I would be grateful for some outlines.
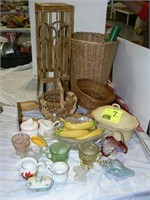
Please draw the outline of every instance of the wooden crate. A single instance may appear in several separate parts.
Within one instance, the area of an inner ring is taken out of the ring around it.
[[[70,65],[71,47],[71,38],[73,30],[73,20],[74,8],[72,5],[61,3],[35,3],[36,26],[36,38],[37,60],[37,73],[38,77],[37,86],[37,94],[39,96],[41,83],[43,84],[43,92],[46,92],[48,84],[55,80],[53,79],[60,78],[63,82],[63,86],[69,89],[70,73],[70,69],[71,63]]]
[[[39,109],[39,104],[37,102],[33,101],[29,101],[25,102],[17,102],[18,119],[19,123],[19,128],[21,124],[24,120],[23,118],[24,118],[23,112],[27,112],[28,114],[28,111],[35,111],[40,112]],[[29,116],[35,120],[38,120],[39,118],[34,117],[31,115]]]

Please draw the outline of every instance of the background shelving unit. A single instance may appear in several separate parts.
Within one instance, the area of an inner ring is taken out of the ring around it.
[[[1,16],[0,14],[1,20],[0,27],[2,36],[7,37],[7,33],[16,33],[20,41],[23,41],[30,40],[30,25],[29,8],[29,4],[28,0],[11,0],[9,1],[5,0],[1,0],[0,4],[1,10]],[[21,40],[21,36],[25,36],[23,40]]]

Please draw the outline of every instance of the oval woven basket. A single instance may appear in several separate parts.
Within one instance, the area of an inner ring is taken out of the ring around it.
[[[78,79],[76,85],[76,96],[77,94],[79,104],[86,109],[91,110],[92,110],[100,106],[109,104],[115,100],[115,95],[111,88],[109,86],[105,85],[93,80],[89,79]]]

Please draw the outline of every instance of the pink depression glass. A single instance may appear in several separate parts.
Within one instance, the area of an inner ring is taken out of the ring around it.
[[[13,135],[11,139],[12,144],[15,149],[17,154],[19,154],[19,152],[24,152],[30,145],[30,136],[28,134],[24,133],[19,133],[14,135]]]

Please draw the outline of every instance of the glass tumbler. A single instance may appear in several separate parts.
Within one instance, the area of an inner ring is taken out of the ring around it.
[[[12,144],[16,151],[16,153],[18,156],[20,152],[21,153],[27,150],[27,149],[30,145],[30,136],[28,134],[20,132],[21,133],[18,133],[12,136],[11,140]]]

